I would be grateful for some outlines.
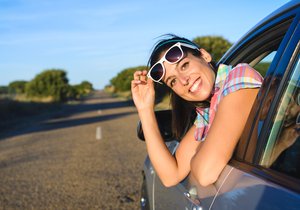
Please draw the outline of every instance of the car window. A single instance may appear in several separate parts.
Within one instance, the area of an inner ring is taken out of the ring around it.
[[[294,19],[294,15],[289,17],[285,17],[284,19],[280,18],[267,26],[263,27],[256,31],[248,37],[240,42],[240,46],[236,46],[233,50],[228,52],[229,56],[225,59],[221,59],[220,62],[234,66],[240,63],[247,63],[251,65],[249,66],[255,67],[259,66],[262,62],[267,61],[265,62],[271,63],[273,60],[280,45],[290,26]],[[267,59],[269,55],[272,56]]]
[[[300,82],[299,78],[300,74],[300,63],[298,58],[298,62],[293,71],[292,77],[289,81],[287,86],[282,96],[278,107],[276,113],[266,147],[260,161],[260,165],[286,174],[300,179],[300,139],[299,135],[300,131],[300,123],[299,125],[300,117],[300,93],[299,89]]]
[[[275,56],[277,51],[272,51],[270,52],[266,52],[262,55],[263,59],[259,61],[259,62],[252,66],[253,68],[259,72],[260,72],[260,73],[264,78],[266,74],[266,73],[270,66]],[[251,66],[251,63],[250,64]]]
[[[255,69],[264,77],[264,81],[261,89],[258,95],[258,99],[256,100],[247,122],[243,133],[241,137],[235,152],[234,158],[238,160],[243,160],[247,162],[252,162],[255,151],[257,139],[260,133],[262,125],[264,121],[262,116],[264,115],[263,111],[267,111],[268,103],[271,103],[273,98],[270,98],[270,102],[265,100],[265,96],[269,94],[270,86],[273,86],[275,93],[281,78],[274,79],[273,74],[280,57],[282,53],[282,50],[279,50],[282,45],[284,47],[283,39],[285,38],[293,19],[291,18],[287,19],[279,24],[278,23],[264,31],[263,33],[249,41],[252,44],[243,50],[248,52],[241,52],[242,55],[249,55],[247,56],[240,56],[240,60],[236,60],[233,62],[247,62]],[[259,110],[261,106],[266,108],[266,110]],[[254,122],[259,120],[259,123]],[[251,145],[248,143],[251,142]]]

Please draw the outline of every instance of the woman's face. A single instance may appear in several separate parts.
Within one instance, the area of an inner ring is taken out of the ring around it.
[[[215,74],[209,62],[211,62],[212,59],[209,53],[203,49],[200,49],[201,56],[196,56],[188,52],[186,57],[185,57],[179,62],[175,64],[169,64],[168,62],[164,62],[163,64],[166,70],[165,75],[163,79],[164,83],[168,85],[175,93],[184,99],[188,101],[203,101],[209,98],[213,89],[215,80]]]

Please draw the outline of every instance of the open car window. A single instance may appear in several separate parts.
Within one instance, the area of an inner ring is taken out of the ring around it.
[[[243,48],[240,56],[236,56],[240,59],[232,59],[233,64],[245,62],[248,63],[255,69],[264,77],[264,81],[260,91],[252,109],[248,120],[243,133],[236,149],[234,157],[235,159],[250,162],[252,161],[256,146],[256,140],[259,135],[261,126],[254,122],[258,120],[260,114],[264,111],[259,108],[263,106],[268,107],[267,103],[272,103],[272,97],[270,101],[266,101],[265,98],[269,91],[269,87],[274,83],[272,76],[280,59],[279,59],[283,51],[281,46],[287,43],[283,43],[284,39],[292,35],[287,34],[293,21],[294,16],[289,18],[285,19],[279,24],[275,24],[274,27],[270,27],[259,35],[250,40],[247,48]],[[251,145],[249,148],[249,143],[251,140]],[[251,156],[246,156],[247,154],[251,154]],[[252,153],[247,151],[252,150]]]

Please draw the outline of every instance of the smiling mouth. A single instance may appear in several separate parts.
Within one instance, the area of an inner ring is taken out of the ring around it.
[[[189,90],[189,92],[193,92],[192,93],[198,90],[200,85],[201,85],[202,80],[199,78],[197,79],[196,79],[194,83],[192,85]]]

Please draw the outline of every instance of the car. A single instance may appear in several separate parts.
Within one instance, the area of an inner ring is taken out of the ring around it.
[[[300,146],[299,129],[300,117],[299,113],[300,105],[299,85],[300,65],[299,55],[300,47],[300,27],[299,23],[300,15],[300,1],[291,1],[272,13],[255,26],[227,51],[219,62],[234,66],[240,63],[247,63],[257,70],[264,66],[267,70],[264,74],[264,81],[256,99],[239,142],[231,159],[221,173],[218,179],[214,184],[204,187],[196,183],[191,176],[188,176],[176,186],[166,187],[162,184],[147,156],[143,166],[143,181],[141,193],[141,209],[164,210],[172,209],[189,210],[212,209],[248,210],[285,209],[300,209]],[[179,143],[178,139],[173,138],[171,127],[171,114],[170,110],[155,111],[161,133],[170,152],[174,154]],[[140,121],[137,127],[137,134],[140,139],[144,140],[142,127]]]

